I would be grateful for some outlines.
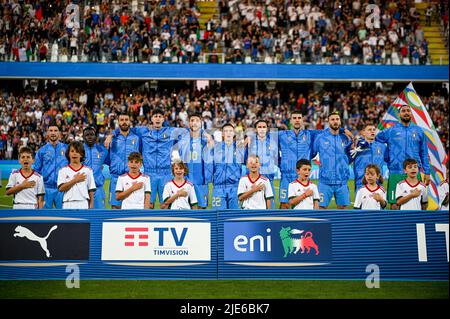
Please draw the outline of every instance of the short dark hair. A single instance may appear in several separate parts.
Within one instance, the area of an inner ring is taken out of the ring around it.
[[[128,157],[128,161],[130,161],[134,160],[139,162],[142,163],[143,159],[141,153],[137,152],[131,152]]]
[[[406,159],[403,163],[403,167],[405,170],[407,166],[410,165],[414,164],[418,164],[417,160],[416,160],[412,158],[410,158]]]
[[[127,117],[131,116],[126,112],[118,112],[117,114],[117,118],[119,118],[121,116],[129,116]]]
[[[296,169],[300,169],[301,167],[305,165],[310,166],[312,166],[311,162],[309,160],[305,159],[301,159],[297,161],[296,165]]]
[[[27,154],[31,154],[31,155],[34,159],[34,153],[30,147],[24,146],[19,149],[19,159],[21,155],[25,153]]]
[[[267,121],[263,119],[258,119],[260,120],[257,120],[254,124],[255,129],[259,123],[265,123],[268,127],[268,123]]]
[[[340,117],[340,113],[337,111],[332,111],[334,112],[329,113],[327,117],[328,120],[331,116],[336,115]]]
[[[163,116],[164,118],[165,114],[162,109],[155,109],[152,111],[152,115],[150,116],[154,117],[152,116],[159,114]]]
[[[377,128],[377,125],[371,122],[370,122],[363,124],[362,128],[365,129],[369,126],[375,126],[373,127]]]
[[[295,114],[297,114],[302,115],[303,118],[303,114],[300,110],[295,110],[291,112],[290,117]]]
[[[201,121],[203,117],[201,113],[197,112],[194,112],[196,113],[193,113],[189,115],[189,119],[193,118],[194,117],[198,117]]]
[[[55,120],[53,120],[49,123],[48,128],[53,127],[57,127],[59,131],[60,129],[60,128],[58,124]]]
[[[94,131],[94,133],[95,135],[97,131],[95,127],[91,126],[87,126],[85,129],[84,127],[83,134],[84,135],[86,131]]]
[[[81,155],[80,162],[83,162],[85,158],[85,151],[84,146],[81,142],[77,141],[72,141],[68,146],[65,153],[66,157],[70,164],[70,149],[74,147],[75,151]]]
[[[235,129],[234,125],[230,123],[227,123],[223,125],[221,129],[223,132],[224,128],[229,127],[233,128],[233,131]]]

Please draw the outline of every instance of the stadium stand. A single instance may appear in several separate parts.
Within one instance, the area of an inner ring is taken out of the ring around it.
[[[140,82],[134,84],[117,82],[92,81],[74,82],[32,81],[23,87],[22,82],[2,81],[9,84],[3,87],[0,97],[0,122],[1,138],[0,159],[17,159],[18,149],[22,146],[26,145],[36,150],[45,143],[44,133],[51,120],[55,119],[62,129],[64,141],[82,140],[82,129],[89,125],[97,126],[100,141],[113,129],[117,128],[116,112],[129,112],[135,125],[145,125],[149,123],[151,111],[157,107],[166,111],[165,125],[181,127],[188,127],[188,115],[197,112],[202,113],[204,121],[204,128],[208,130],[219,128],[228,121],[236,125],[238,132],[242,133],[259,118],[267,119],[272,128],[287,129],[289,124],[289,111],[300,110],[303,114],[309,127],[319,129],[326,127],[326,116],[335,109],[341,112],[344,126],[355,133],[366,123],[373,123],[377,125],[387,109],[401,90],[400,86],[383,90],[374,83],[355,88],[350,84],[333,84],[325,85],[322,90],[315,91],[312,85],[280,85],[274,89],[262,87],[257,90],[248,85],[228,82],[222,86],[213,85],[201,90],[194,89],[188,85],[174,85],[174,81],[162,84],[157,88],[151,88]],[[447,151],[449,150],[448,131],[448,91],[435,86],[423,84],[425,94],[421,95],[422,101],[428,110]]]
[[[106,1],[61,0],[57,1],[7,1],[0,4],[0,61],[101,62],[194,63],[277,63],[298,64],[302,63],[327,64],[448,64],[448,1],[432,1],[429,8],[410,0],[398,2],[394,1],[380,1],[379,23],[371,31],[367,26],[374,12],[361,0],[327,1],[321,0],[309,1],[261,0],[197,1],[130,1],[122,0]]]

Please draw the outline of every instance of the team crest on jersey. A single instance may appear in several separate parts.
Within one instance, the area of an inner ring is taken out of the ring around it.
[[[61,156],[64,156],[64,150],[61,150]]]
[[[414,133],[412,135],[415,140],[416,138],[416,132],[412,132]]]
[[[378,146],[377,150],[377,154],[380,155],[381,154],[381,150]]]
[[[132,139],[132,145],[136,144],[135,143],[135,139]]]
[[[166,139],[167,138],[167,134],[165,132],[163,135],[163,139]]]
[[[102,158],[101,157],[100,153],[97,154],[98,159]]]
[[[329,145],[329,143],[330,142],[326,141],[325,140],[324,145]]]
[[[303,135],[302,139],[304,140],[302,141],[306,141],[306,135]]]

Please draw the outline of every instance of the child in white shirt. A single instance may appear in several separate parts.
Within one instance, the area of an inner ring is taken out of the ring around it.
[[[92,209],[94,201],[94,193],[96,189],[96,185],[94,179],[92,169],[82,164],[84,160],[85,154],[84,145],[80,142],[75,141],[70,143],[66,151],[66,156],[70,164],[60,169],[58,173],[57,184],[59,191],[64,193],[63,198],[63,209]]]
[[[131,152],[128,157],[128,162],[129,172],[120,176],[119,176],[116,187],[116,199],[121,201],[121,209],[150,209],[150,203],[151,185],[149,176],[142,174],[140,170],[143,161],[142,156],[139,152]]]
[[[447,166],[447,174],[446,172],[447,178],[439,185],[438,189],[439,197],[439,204],[440,210],[447,210],[448,212],[449,206],[449,188],[448,177],[449,173],[448,168]]]
[[[309,178],[311,171],[311,162],[305,159],[300,159],[296,164],[296,170],[298,175],[297,179],[289,184],[288,191],[289,204],[293,209],[300,210],[315,210],[319,209],[319,203],[320,197],[317,186],[310,182]]]
[[[406,179],[398,183],[396,189],[397,204],[400,206],[400,210],[426,210],[428,205],[428,196],[427,187],[422,183],[418,180],[417,175],[419,171],[418,164],[415,159],[406,159],[403,164],[404,170],[407,175]]]
[[[364,186],[358,190],[355,198],[354,209],[373,210],[380,210],[385,208],[387,204],[386,199],[386,192],[384,188],[380,186],[383,182],[380,169],[377,165],[370,164],[365,167],[365,174],[362,182]]]
[[[164,186],[163,195],[163,200],[164,202],[161,206],[162,209],[170,209],[179,210],[184,209],[189,210],[198,208],[198,203],[194,187],[190,182],[185,179],[188,174],[188,168],[184,162],[177,160],[172,165],[172,171],[174,178],[170,181]]]
[[[6,188],[5,195],[13,195],[14,197],[13,209],[39,209],[43,207],[44,203],[43,198],[45,191],[43,177],[33,170],[31,168],[34,161],[33,152],[29,147],[22,147],[19,151],[19,162],[21,165],[21,169],[13,171],[10,176]]]
[[[238,199],[242,204],[242,209],[268,209],[271,205],[271,199],[274,197],[272,187],[269,179],[259,174],[259,170],[261,166],[258,155],[250,155],[247,160],[247,167],[249,171],[249,174],[240,178],[238,189]]]

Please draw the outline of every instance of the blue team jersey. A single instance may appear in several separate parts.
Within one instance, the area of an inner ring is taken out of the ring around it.
[[[67,145],[59,142],[54,147],[50,142],[41,147],[36,154],[35,161],[33,165],[33,169],[38,173],[43,176],[45,188],[57,188],[57,181],[58,171],[62,168],[68,165],[67,157],[65,156]]]
[[[126,137],[121,134],[119,130],[116,130],[113,136],[111,145],[109,151],[107,160],[110,164],[109,170],[112,175],[118,176],[124,174],[129,171],[128,164],[128,157],[130,153],[135,152],[140,152],[140,137],[131,131],[129,133]]]
[[[298,134],[295,134],[294,130],[279,131],[279,145],[281,157],[279,161],[280,165],[280,170],[282,175],[297,176],[296,171],[296,164],[298,160],[303,159],[311,160],[312,156],[312,147],[316,137],[323,131],[317,130],[300,130]]]
[[[385,163],[384,156],[385,158],[386,145],[382,143],[374,141],[374,142],[370,143],[368,148],[362,151],[357,154],[354,160],[354,165],[355,185],[362,185],[362,180],[365,174],[365,169],[368,164],[374,164],[378,166],[381,172]]]
[[[150,175],[155,174],[171,174],[171,159],[173,148],[180,138],[182,136],[186,133],[186,129],[175,128],[171,127],[163,127],[160,129],[150,129],[147,127],[138,127],[131,130],[141,137],[142,143],[142,151],[144,170],[145,173]]]
[[[235,142],[229,145],[224,142],[216,142],[213,149],[211,151],[211,155],[213,160],[212,170],[213,182],[214,186],[237,186],[242,175],[242,166],[245,160],[245,147],[238,147]]]
[[[187,164],[189,170],[188,179],[190,181],[195,185],[203,185],[207,184],[211,180],[211,176],[208,172],[206,160],[207,144],[207,138],[203,136],[203,130],[202,132],[202,136],[197,138],[192,138],[190,134],[186,134],[179,140],[178,145],[179,154],[182,161]]]
[[[397,123],[392,127],[384,130],[378,133],[376,137],[376,141],[387,144],[386,157],[386,161],[388,164],[389,173],[402,174],[403,172],[403,163],[408,157],[417,160],[419,168],[423,168],[425,174],[430,174],[430,168],[426,138],[425,134],[422,128],[412,123],[408,126],[406,126],[401,123]]]
[[[105,179],[103,173],[103,165],[108,164],[108,150],[102,145],[96,144],[91,147],[89,147],[85,142],[84,146],[85,152],[85,159],[83,164],[91,168],[93,172],[94,177],[97,188],[103,186]]]
[[[261,164],[260,173],[266,176],[273,176],[276,172],[276,167],[278,164],[278,159],[279,153],[277,136],[276,133],[268,133],[266,138],[263,140],[259,139],[256,134],[253,132],[249,134],[251,139],[250,143],[247,147],[247,151],[246,160],[248,157],[248,155],[257,155]]]
[[[315,157],[318,153],[320,158],[319,178],[319,182],[330,185],[337,185],[346,184],[349,178],[350,151],[352,144],[352,140],[342,133],[335,135],[331,134],[330,128],[327,128],[316,138],[313,149],[312,156]]]

